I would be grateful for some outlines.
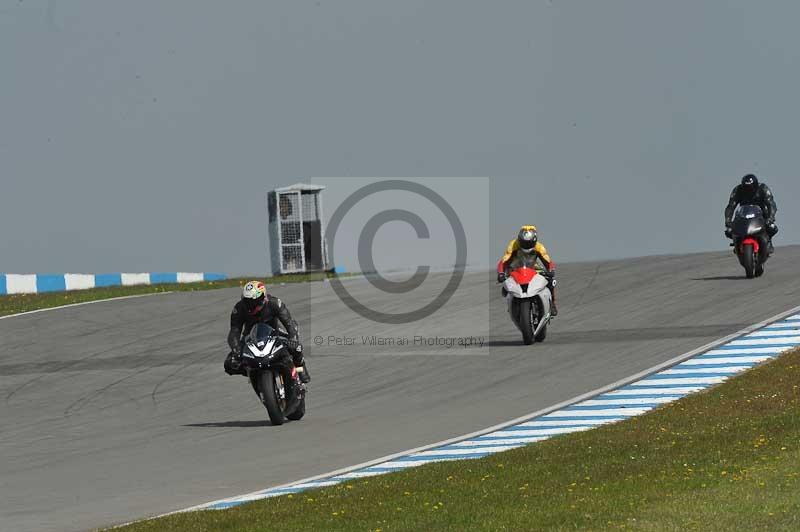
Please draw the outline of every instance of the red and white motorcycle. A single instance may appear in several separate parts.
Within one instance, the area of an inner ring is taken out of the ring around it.
[[[513,259],[509,266],[510,272],[503,284],[503,292],[507,301],[509,315],[522,334],[524,344],[528,345],[534,342],[541,342],[545,340],[549,323],[551,319],[551,305],[552,295],[549,288],[549,280],[547,272],[539,272],[535,267],[535,259],[531,257],[521,257]]]

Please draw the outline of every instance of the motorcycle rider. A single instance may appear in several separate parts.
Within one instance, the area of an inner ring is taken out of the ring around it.
[[[497,268],[497,279],[498,283],[503,283],[508,275],[507,269],[509,265],[518,254],[533,255],[534,260],[539,259],[546,269],[545,275],[548,280],[548,287],[552,295],[551,316],[553,317],[557,316],[558,312],[556,304],[556,295],[555,264],[552,260],[543,244],[538,241],[538,235],[537,228],[533,225],[523,225],[519,231],[517,237],[511,240],[508,245],[505,253],[498,263]]]
[[[764,214],[764,218],[767,225],[766,229],[768,236],[768,252],[771,256],[774,251],[772,237],[779,231],[775,221],[777,206],[773,194],[769,187],[764,183],[760,183],[757,177],[752,174],[747,174],[741,179],[741,184],[736,186],[732,191],[724,214],[726,227],[725,234],[727,238],[732,238],[733,213],[739,205],[755,205],[760,207]]]
[[[248,335],[255,324],[263,322],[269,325],[280,334],[279,321],[286,330],[287,347],[292,356],[293,362],[298,371],[298,375],[302,383],[310,383],[310,376],[303,355],[303,347],[299,340],[298,327],[285,304],[278,298],[266,293],[266,288],[263,282],[253,280],[244,285],[241,299],[235,304],[230,317],[230,329],[227,340],[229,346],[231,350],[224,363],[224,370],[230,375],[243,374],[240,364],[241,344],[242,338]]]

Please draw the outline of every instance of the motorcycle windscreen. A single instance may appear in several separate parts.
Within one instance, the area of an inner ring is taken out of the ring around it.
[[[740,205],[737,209],[734,215],[733,226],[733,233],[737,236],[742,237],[756,234],[764,229],[764,221],[762,209],[758,206],[754,205]]]
[[[537,269],[536,264],[536,255],[533,253],[529,254],[517,253],[516,255],[508,265],[509,269],[513,270],[521,268],[526,268]]]
[[[265,342],[269,337],[273,335],[274,330],[271,326],[265,323],[257,323],[252,329],[246,339],[249,343],[256,344],[256,345],[260,342]]]

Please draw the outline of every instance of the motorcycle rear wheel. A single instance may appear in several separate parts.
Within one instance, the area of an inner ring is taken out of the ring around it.
[[[534,339],[537,342],[542,342],[546,339],[547,333],[548,324],[544,324],[539,332]],[[543,304],[538,297],[535,303],[538,315],[544,316],[544,308]]]
[[[296,421],[302,419],[305,413],[305,398],[300,400],[300,401],[297,407],[291,414],[287,415],[288,420]]]
[[[535,341],[540,343],[544,341],[545,341],[547,334],[547,325],[544,325],[539,332],[535,337]]]

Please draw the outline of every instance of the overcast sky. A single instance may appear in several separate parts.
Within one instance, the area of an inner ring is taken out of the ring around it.
[[[534,222],[557,261],[722,249],[722,210],[732,187],[744,173],[753,171],[773,187],[779,206],[780,243],[799,243],[800,215],[791,203],[800,196],[796,162],[800,90],[800,3],[792,2],[605,1],[601,2],[349,1],[71,1],[0,0],[0,272],[219,271],[235,274],[267,272],[265,191],[316,176],[491,176],[492,194],[478,200],[479,219],[489,219],[485,264],[491,264],[521,223]],[[396,251],[410,261],[427,252],[410,229],[384,228],[397,242]],[[476,196],[456,185],[441,185],[453,203]],[[341,194],[330,191],[326,212],[331,215]]]

